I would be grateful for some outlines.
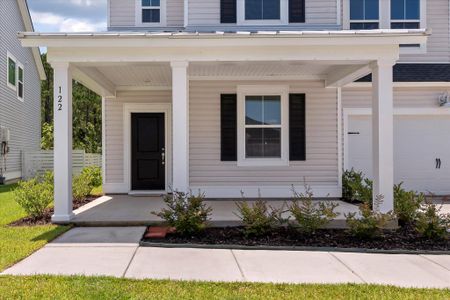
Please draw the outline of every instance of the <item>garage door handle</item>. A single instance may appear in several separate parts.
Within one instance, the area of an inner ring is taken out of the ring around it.
[[[436,158],[436,169],[440,169],[441,167],[441,159],[440,158]]]
[[[361,133],[359,132],[348,132],[349,135],[358,135]]]

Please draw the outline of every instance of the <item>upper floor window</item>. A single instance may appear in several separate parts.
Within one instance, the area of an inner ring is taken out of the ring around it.
[[[7,85],[16,92],[19,100],[23,101],[24,97],[24,68],[22,64],[12,55],[8,51],[7,56]]]
[[[280,20],[280,0],[245,0],[245,20]]]
[[[420,28],[420,0],[391,0],[391,29],[416,29]]]
[[[361,29],[379,29],[379,0],[350,0],[350,29],[360,30]]]
[[[160,23],[161,15],[160,17],[161,11],[160,7],[161,5],[160,0],[142,0],[142,23]]]

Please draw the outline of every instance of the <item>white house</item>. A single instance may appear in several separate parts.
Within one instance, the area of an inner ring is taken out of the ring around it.
[[[17,32],[22,31],[33,32],[33,26],[27,5],[26,0],[2,0],[0,7],[0,182],[2,177],[8,182],[22,178],[22,151],[36,151],[40,149],[41,129],[41,83],[46,77],[38,47],[28,48],[22,47],[17,37]]]
[[[450,73],[449,34],[449,2],[445,0],[113,0],[108,0],[108,32],[86,33],[19,33],[22,44],[28,47],[47,46],[49,59],[55,71],[55,213],[54,222],[69,222],[72,216],[71,193],[72,106],[71,83],[73,77],[103,96],[104,192],[114,194],[147,194],[201,189],[210,198],[237,198],[243,190],[248,198],[257,196],[259,190],[263,197],[279,198],[290,196],[292,184],[301,192],[304,180],[311,185],[317,197],[340,197],[342,193],[341,179],[343,170],[352,166],[366,171],[374,180],[374,195],[384,195],[384,201],[380,209],[385,213],[393,208],[393,184],[403,180],[408,187],[445,193],[449,193],[450,163],[450,109],[438,101],[449,88]]]

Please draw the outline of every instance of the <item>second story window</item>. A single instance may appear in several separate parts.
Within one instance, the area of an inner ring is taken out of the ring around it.
[[[245,20],[280,20],[280,0],[245,0]]]
[[[420,0],[391,0],[391,29],[416,29],[420,28]]]
[[[160,23],[161,17],[161,5],[160,0],[142,0],[142,23]]]
[[[350,29],[358,30],[367,29],[379,29],[379,0],[350,0]]]

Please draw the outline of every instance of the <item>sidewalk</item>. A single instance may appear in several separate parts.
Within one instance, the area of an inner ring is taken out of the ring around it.
[[[209,281],[240,281],[263,282],[304,283],[362,283],[385,284],[407,287],[427,287],[450,288],[450,255],[415,255],[371,254],[327,252],[285,251],[184,249],[172,248],[147,248],[138,246],[138,242],[144,231],[144,227],[74,228],[26,259],[2,273],[12,275],[50,274],[59,275],[96,275],[144,279],[204,280]]]

